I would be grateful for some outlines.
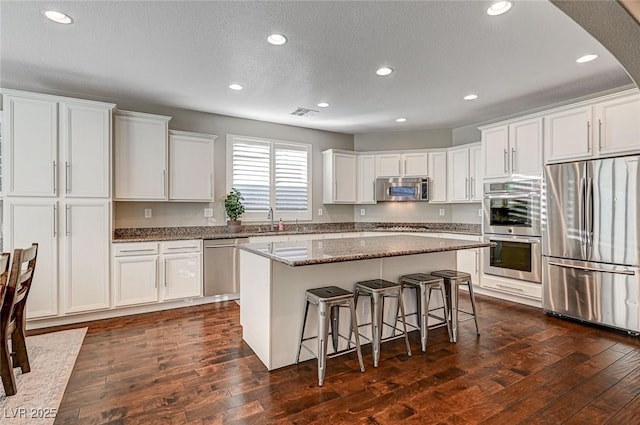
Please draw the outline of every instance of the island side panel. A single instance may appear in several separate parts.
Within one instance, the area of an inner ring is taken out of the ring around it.
[[[271,329],[271,271],[272,261],[264,257],[240,250],[240,322],[243,329],[243,339],[266,366],[270,364],[271,341],[270,337]]]

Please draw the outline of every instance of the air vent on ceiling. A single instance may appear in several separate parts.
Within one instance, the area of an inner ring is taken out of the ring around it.
[[[318,110],[308,109],[309,108],[298,107],[295,111],[291,112],[291,115],[300,116],[312,116],[319,112]]]

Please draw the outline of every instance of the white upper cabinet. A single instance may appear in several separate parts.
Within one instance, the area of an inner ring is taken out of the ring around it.
[[[424,152],[417,152],[413,153],[404,153],[376,154],[376,177],[400,177],[404,176],[419,177],[425,177],[428,173],[428,153]]]
[[[217,136],[170,130],[169,135],[169,199],[184,201],[212,201],[214,197],[213,189],[214,185],[214,142]]]
[[[429,155],[428,175],[429,181],[429,202],[433,203],[440,202],[447,202],[447,154],[446,150],[441,152],[430,152]]]
[[[610,96],[579,107],[564,109],[545,116],[545,157],[547,162],[556,162],[603,157],[640,152],[640,95],[635,91]]]
[[[448,178],[447,189],[447,198],[448,202],[456,203],[465,202],[480,202],[482,198],[482,153],[480,144],[475,144],[470,147],[462,147],[449,149],[447,153],[448,164],[447,169]]]
[[[352,204],[356,203],[356,181],[357,157],[356,153],[332,150],[323,151],[323,204],[330,204],[337,203]]]
[[[167,161],[168,123],[171,117],[154,115],[125,111],[117,111],[115,118],[115,199],[120,200],[167,200]]]
[[[4,191],[7,196],[36,196],[53,197],[57,196],[57,175],[58,171],[57,154],[58,126],[58,103],[53,100],[17,96],[4,94],[4,108],[5,118],[3,122],[6,129],[4,133],[5,140],[3,157],[4,161]]]
[[[542,118],[534,118],[488,128],[482,130],[482,140],[484,152],[484,179],[520,177],[539,177],[542,173]]]
[[[370,204],[376,202],[375,197],[375,156],[367,154],[359,154],[357,157],[357,204]]]
[[[483,163],[484,165],[482,149],[480,144],[469,148],[469,175],[470,179],[469,184],[470,184],[469,195],[470,201],[475,202],[481,202],[483,198],[483,182],[484,172]]]
[[[562,111],[550,114],[545,116],[545,157],[547,162],[587,158],[591,157],[593,148],[591,127],[592,125],[592,106],[586,106]]]
[[[640,150],[640,95],[634,95],[608,101],[596,105],[594,111],[597,137],[594,139],[598,141],[598,150],[601,155],[615,154],[636,151]]]
[[[111,123],[112,109],[111,105],[101,106],[97,105],[77,104],[65,102],[61,106],[61,117],[63,124],[61,128],[62,150],[64,162],[60,164],[64,176],[62,188],[66,197],[107,198],[111,196],[110,188],[111,164]]]
[[[5,191],[8,196],[37,197],[58,197],[110,198],[111,115],[115,105],[89,101],[14,91],[5,91],[4,96],[6,150],[5,155]]]

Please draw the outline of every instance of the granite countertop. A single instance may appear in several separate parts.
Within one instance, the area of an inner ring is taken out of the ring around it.
[[[469,249],[492,246],[492,243],[408,235],[391,235],[387,236],[360,237],[303,241],[239,244],[237,248],[292,266],[299,266],[389,257]]]
[[[228,233],[226,226],[222,226],[134,228],[115,229],[112,241],[117,243],[128,242],[145,242],[196,239],[227,239],[263,236],[310,234],[364,232],[453,233],[481,236],[481,226],[477,224],[448,223],[324,223],[292,225],[287,224],[284,231],[269,231],[268,225],[251,225],[243,226],[243,231],[236,233]]]

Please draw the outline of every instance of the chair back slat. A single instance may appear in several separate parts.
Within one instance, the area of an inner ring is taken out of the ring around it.
[[[11,326],[16,319],[16,306],[26,301],[32,281],[36,262],[38,244],[34,243],[30,248],[24,249],[15,249],[13,255],[13,259],[6,287],[6,291],[2,305],[2,310],[0,314],[0,326],[6,330]],[[21,305],[20,312],[22,315],[24,305]]]
[[[2,253],[0,256],[0,310],[3,305],[4,296],[6,291],[7,282],[9,273],[10,253]]]

